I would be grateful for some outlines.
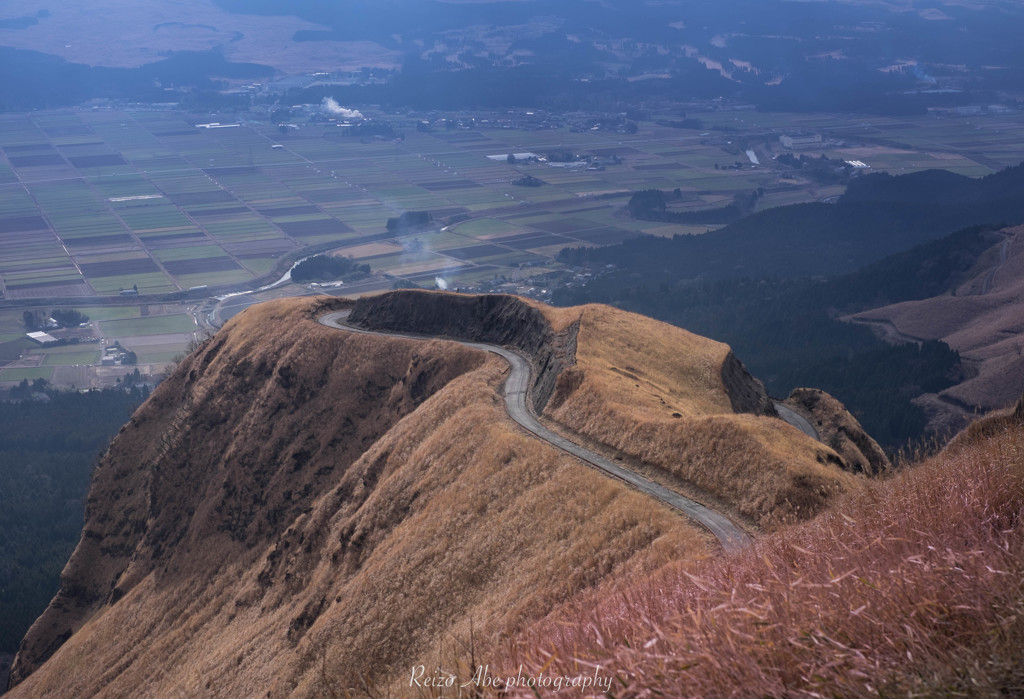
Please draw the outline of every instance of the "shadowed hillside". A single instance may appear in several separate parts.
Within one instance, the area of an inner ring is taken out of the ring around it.
[[[644,235],[613,246],[568,248],[559,254],[561,260],[570,264],[599,267],[610,264],[650,285],[694,278],[805,277],[846,273],[928,241],[933,241],[964,227],[986,223],[1020,224],[1024,219],[1024,203],[1019,194],[1024,178],[1024,163],[977,179],[934,169],[900,176],[877,173],[854,179],[836,204],[810,203],[782,206],[759,211],[706,236],[675,235],[672,239]]]
[[[975,264],[954,287],[930,298],[906,301],[855,314],[853,319],[870,325],[885,334],[918,340],[943,340],[969,362],[970,371],[964,380],[934,395],[925,396],[925,400],[970,413],[977,409],[984,411],[1008,407],[1024,390],[1024,312],[1024,226],[1002,230],[990,238],[991,247],[977,255]]]
[[[648,574],[664,564],[717,550],[709,537],[678,514],[521,432],[507,417],[498,391],[508,367],[499,358],[452,343],[353,334],[318,325],[314,316],[345,305],[335,300],[292,299],[262,304],[239,315],[179,366],[119,434],[95,472],[82,539],[62,576],[61,591],[25,638],[14,671],[14,697],[53,692],[64,696],[111,695],[316,696],[393,683],[412,667],[465,640],[490,647],[577,594],[611,578]],[[837,454],[772,416],[735,413],[727,382],[742,382],[727,347],[650,320],[600,306],[553,310],[513,298],[424,294],[385,297],[355,310],[364,321],[389,323],[386,309],[420,305],[410,318],[434,318],[493,337],[560,364],[547,410],[559,425],[646,467],[672,484],[691,478],[708,499],[763,525],[805,517],[863,481],[841,471]],[[574,326],[575,342],[562,341]]]

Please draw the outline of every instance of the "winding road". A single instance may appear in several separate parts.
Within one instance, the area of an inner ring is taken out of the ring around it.
[[[820,435],[810,422],[803,416],[780,402],[775,401],[774,406],[780,418],[816,441],[820,441]]]
[[[749,545],[750,537],[727,517],[642,476],[551,431],[541,424],[528,405],[527,394],[531,381],[532,365],[522,356],[508,349],[490,344],[453,340],[465,346],[499,355],[509,363],[510,371],[504,386],[506,410],[511,419],[540,439],[580,459],[594,467],[681,512],[709,530],[719,541],[725,551],[739,550]],[[366,330],[345,324],[350,311],[326,313],[318,318],[319,323],[329,328],[367,334],[422,340],[436,339],[429,336]]]
[[[1008,256],[1008,252],[1013,240],[1012,237],[1005,240],[1001,243],[999,258],[996,264],[986,275],[980,293],[982,295],[988,294],[991,290],[996,275],[1006,263]]]

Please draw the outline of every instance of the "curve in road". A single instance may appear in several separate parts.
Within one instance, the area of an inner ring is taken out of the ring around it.
[[[528,406],[527,394],[530,383],[532,366],[524,357],[503,347],[482,343],[454,340],[465,346],[499,355],[509,363],[510,371],[504,386],[506,411],[512,419],[535,436],[674,508],[702,525],[716,537],[726,551],[734,551],[748,546],[751,538],[727,517],[642,476],[551,431],[541,424]],[[331,328],[360,333],[414,339],[435,339],[428,336],[366,330],[345,324],[349,311],[327,313],[318,318],[319,323]]]
[[[810,422],[804,417],[781,402],[775,401],[774,406],[780,418],[789,424],[798,429],[816,441],[820,441],[820,435]]]

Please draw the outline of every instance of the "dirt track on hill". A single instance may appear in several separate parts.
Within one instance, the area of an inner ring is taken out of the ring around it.
[[[522,427],[542,440],[582,460],[592,466],[681,512],[706,528],[716,537],[726,551],[734,551],[748,546],[751,538],[727,517],[642,476],[553,432],[542,425],[528,406],[527,394],[531,379],[532,365],[522,356],[506,348],[490,344],[453,340],[468,347],[497,354],[509,363],[510,371],[505,383],[505,404],[509,416]],[[366,330],[344,324],[350,312],[346,310],[323,315],[318,318],[319,323],[333,329],[411,339],[434,339],[427,336]]]

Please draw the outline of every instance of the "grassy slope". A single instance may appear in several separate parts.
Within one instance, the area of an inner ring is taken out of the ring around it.
[[[1024,389],[1024,360],[1020,357],[1024,344],[1020,338],[1024,325],[1021,321],[1021,310],[1024,300],[1024,226],[1006,230],[1009,243],[1006,263],[1000,264],[998,250],[1003,246],[1002,241],[982,257],[969,279],[958,287],[955,295],[945,294],[922,300],[908,301],[856,314],[857,319],[889,322],[899,331],[913,337],[928,339],[941,339],[977,365],[977,374],[942,392],[966,405],[976,405],[985,410],[1004,408],[1013,403]]]
[[[413,663],[464,657],[471,634],[480,648],[492,647],[577,594],[610,579],[642,578],[671,561],[705,557],[716,548],[705,533],[667,509],[525,435],[507,419],[497,389],[506,367],[499,359],[442,341],[426,343],[347,334],[319,326],[310,318],[324,300],[292,299],[265,304],[241,314],[179,368],[121,434],[95,476],[85,537],[65,573],[65,591],[34,629],[36,648],[68,627],[78,631],[12,695],[25,697],[47,689],[66,695],[113,693],[322,696],[367,683],[399,690]],[[551,414],[563,424],[678,472],[764,524],[809,515],[861,480],[816,462],[828,450],[776,419],[732,414],[720,377],[728,348],[676,328],[609,308],[543,309],[556,332],[580,320],[576,362]]]
[[[686,694],[696,696],[863,695],[1018,694],[1024,691],[1024,668],[1019,661],[1024,635],[1024,401],[1013,414],[974,425],[940,455],[885,481],[873,481],[816,519],[767,536],[746,554],[701,563],[672,566],[642,582],[622,581],[583,595],[529,632],[506,654],[501,671],[526,662],[527,670],[591,674],[593,662],[618,675],[621,697]]]
[[[40,623],[39,633],[71,625],[77,632],[11,696],[31,696],[48,689],[65,696],[120,694],[253,696],[257,694],[317,696],[364,681],[387,682],[473,630],[482,643],[503,636],[612,574],[627,576],[652,570],[657,562],[707,551],[707,537],[678,516],[521,433],[506,418],[496,390],[504,369],[501,361],[445,342],[422,343],[349,335],[318,326],[308,318],[310,300],[270,303],[243,314],[181,367],[123,432],[99,470],[90,497],[88,532],[65,573],[67,590],[94,590],[93,603],[66,597]],[[69,619],[62,602],[84,609],[80,620]],[[421,382],[426,388],[419,406],[408,403]],[[123,596],[112,605],[106,597],[113,584]]]
[[[809,517],[823,509],[837,494],[857,487],[859,480],[830,464],[835,453],[777,419],[733,413],[721,379],[721,367],[729,350],[728,346],[650,319],[597,304],[574,309],[552,309],[553,326],[567,321],[566,313],[580,319],[576,366],[564,372],[545,414],[564,428],[656,467],[655,476],[675,477],[692,484],[741,517],[762,526]]]

